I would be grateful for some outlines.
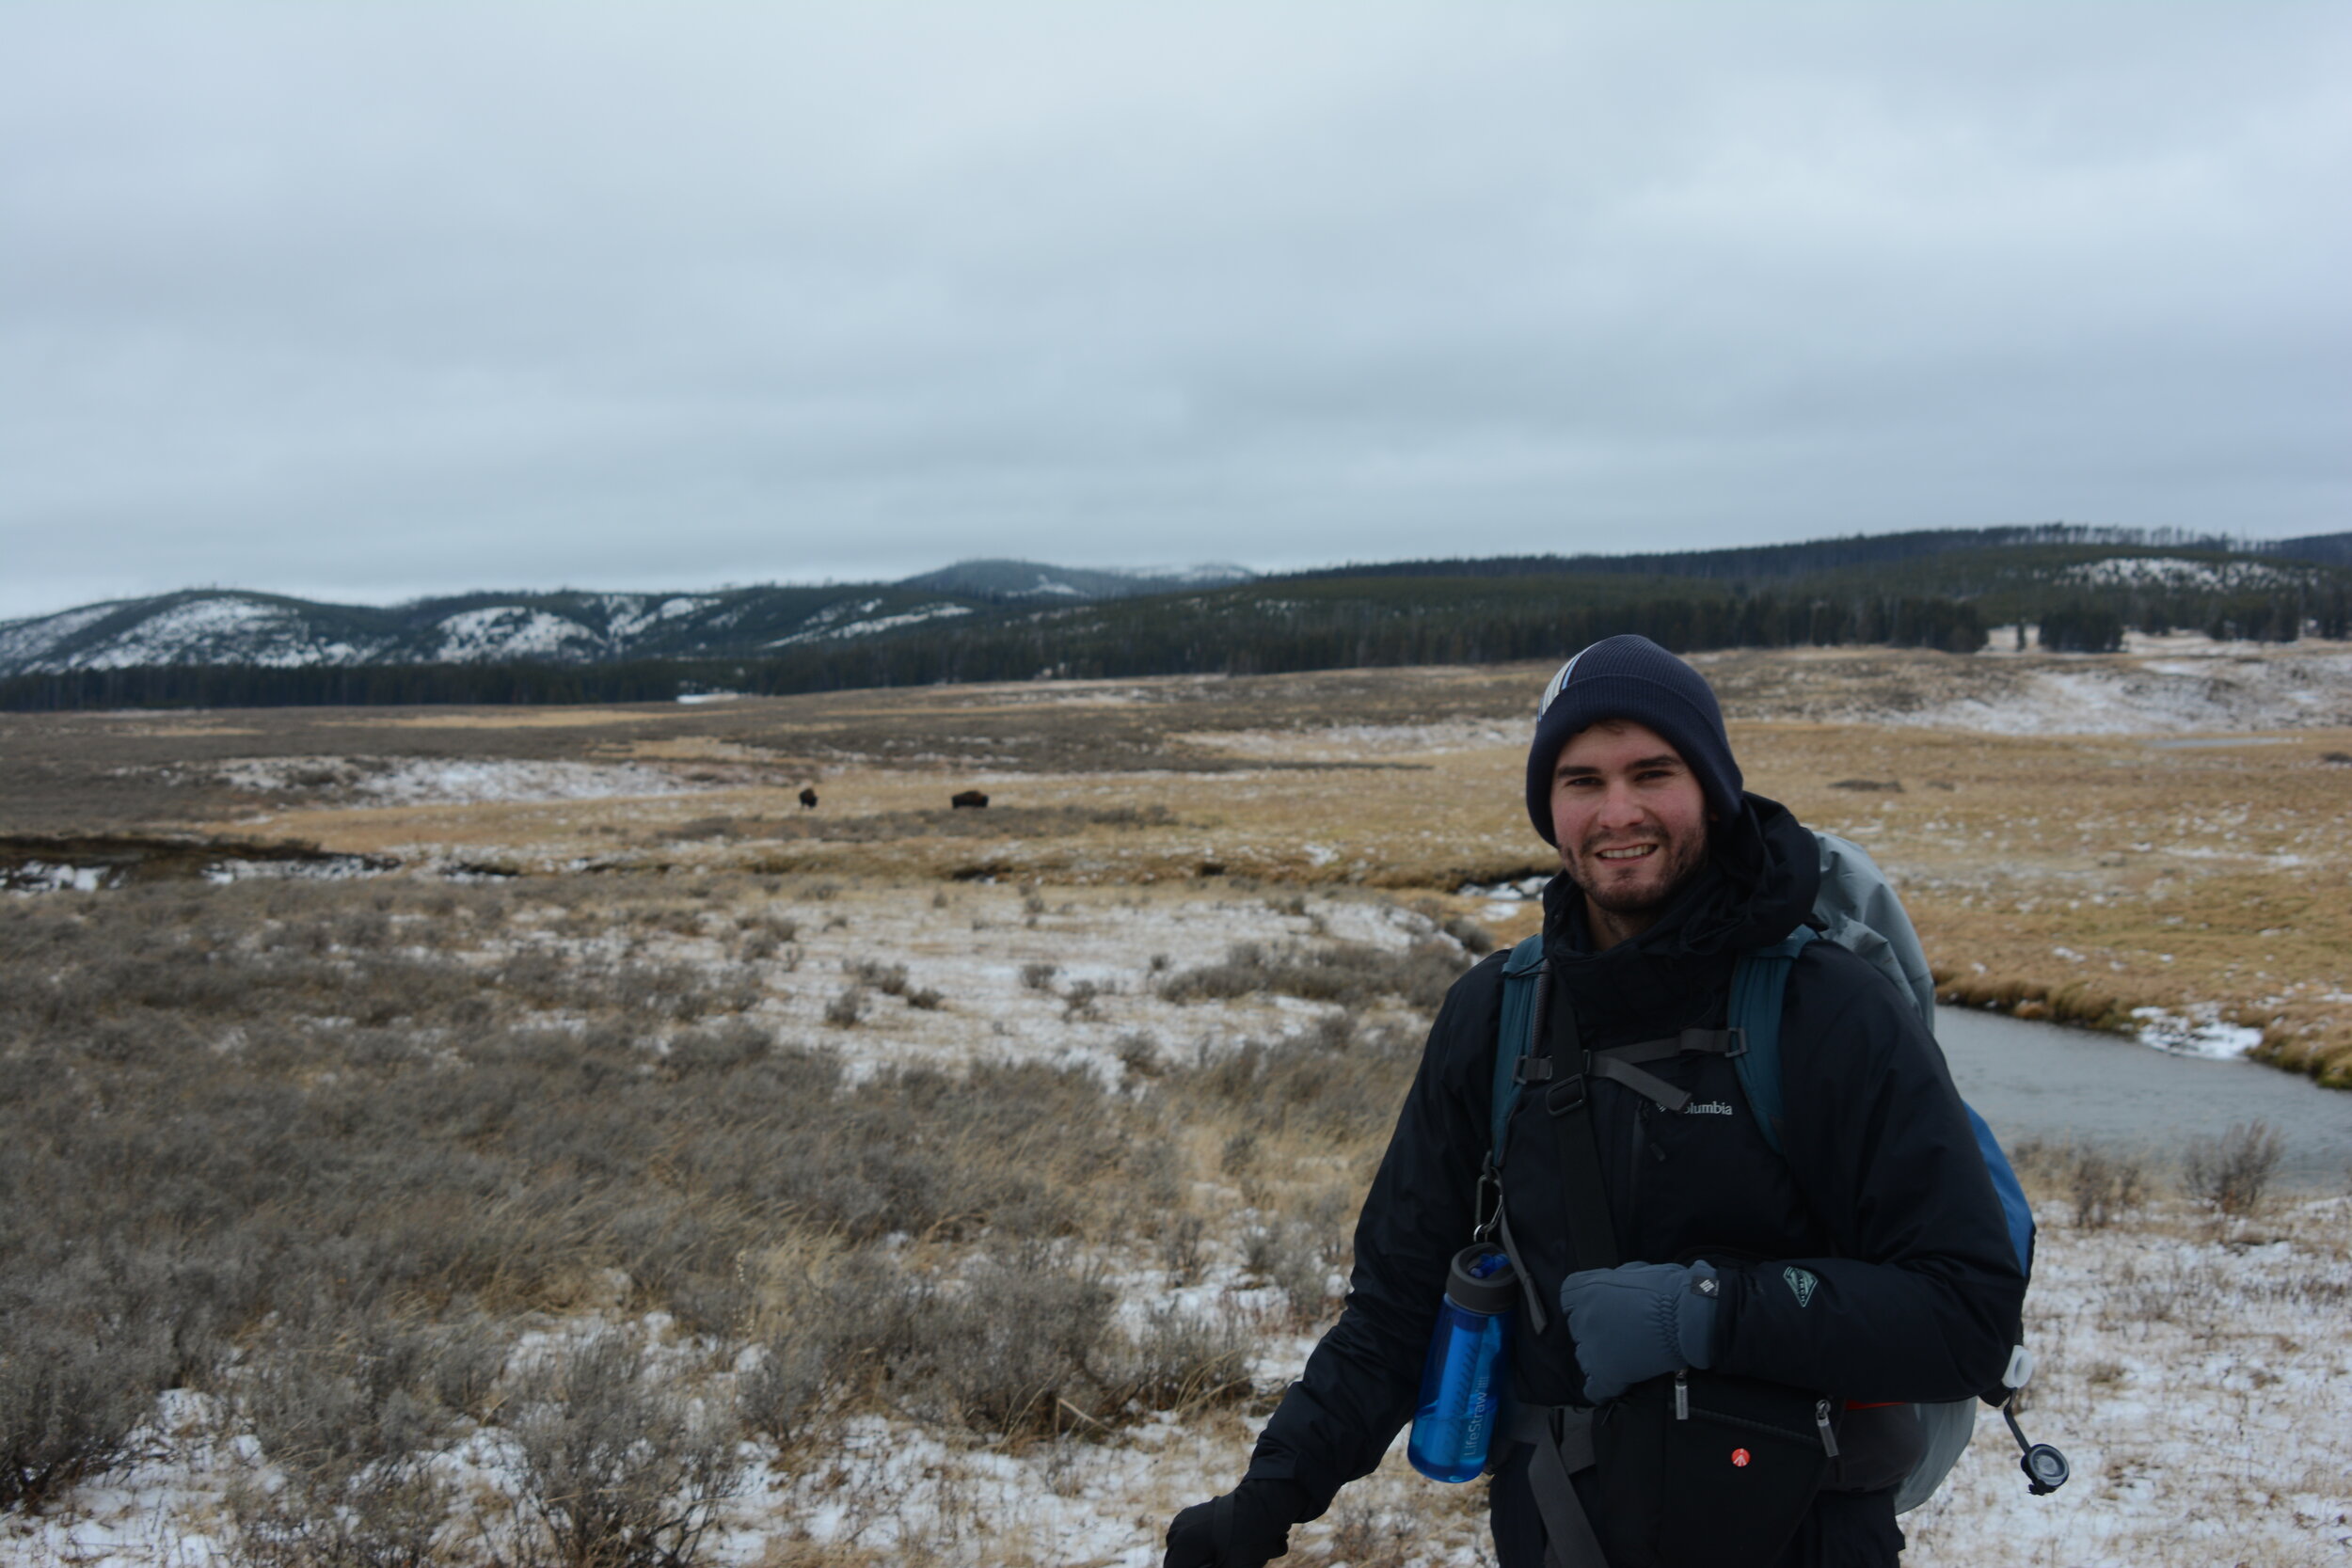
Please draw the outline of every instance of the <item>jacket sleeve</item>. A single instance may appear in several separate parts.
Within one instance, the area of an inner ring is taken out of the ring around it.
[[[1493,1046],[1499,1024],[1502,953],[1485,960],[1453,986],[1429,1034],[1420,1066],[1357,1224],[1353,1275],[1342,1315],[1315,1347],[1299,1380],[1292,1384],[1259,1439],[1248,1476],[1292,1481],[1309,1492],[1318,1516],[1343,1484],[1374,1470],[1413,1411],[1422,1364],[1452,1255],[1471,1242],[1478,1174],[1487,1146]]]
[[[1743,1269],[1731,1279],[1717,1368],[1865,1400],[1949,1402],[1995,1387],[2018,1334],[2026,1282],[1981,1155],[1939,1049],[1907,1002],[1860,958],[1816,942],[1792,975],[1783,1023],[1784,1142],[1791,1175],[1832,1245],[1834,1256],[1777,1260]]]

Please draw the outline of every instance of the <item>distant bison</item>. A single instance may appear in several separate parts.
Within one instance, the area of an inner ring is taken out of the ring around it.
[[[967,789],[957,793],[951,797],[951,808],[985,808],[989,802],[988,794],[976,789]]]
[[[814,787],[804,785],[799,793],[800,804],[805,809],[815,809],[818,804],[818,796]]]

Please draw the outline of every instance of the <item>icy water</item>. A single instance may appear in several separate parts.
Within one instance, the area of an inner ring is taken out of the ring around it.
[[[2170,1054],[2120,1037],[1948,1007],[1937,1009],[1937,1033],[1961,1090],[2008,1145],[2029,1137],[2077,1138],[2145,1149],[2160,1158],[2173,1155],[2192,1137],[2222,1134],[2231,1124],[2263,1119],[2283,1139],[2280,1179],[2307,1188],[2341,1189],[2352,1177],[2352,1092],[2322,1089],[2299,1077],[2254,1063]]]

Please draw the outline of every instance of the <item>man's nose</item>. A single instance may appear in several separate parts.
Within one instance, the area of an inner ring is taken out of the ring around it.
[[[1616,781],[1606,784],[1598,820],[1603,827],[1636,824],[1643,819],[1644,812],[1629,781]]]

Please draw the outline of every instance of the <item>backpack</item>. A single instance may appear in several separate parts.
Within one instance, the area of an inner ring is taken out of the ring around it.
[[[1821,878],[1812,915],[1823,930],[1803,926],[1778,943],[1740,956],[1734,969],[1727,1023],[1745,1042],[1732,1060],[1756,1124],[1774,1153],[1779,1154],[1785,1101],[1780,1067],[1780,1020],[1786,988],[1799,953],[1814,940],[1829,940],[1867,959],[1911,1000],[1932,1036],[1935,985],[1918,938],[1895,892],[1866,851],[1846,839],[1818,832]],[[1509,1117],[1520,1088],[1519,1062],[1532,1049],[1538,991],[1545,970],[1540,931],[1517,944],[1507,959],[1493,1085],[1488,1173],[1499,1172]],[[1896,1512],[1908,1513],[1934,1495],[1974,1433],[1977,1399],[1913,1406],[1924,1429],[1925,1451],[1896,1492]],[[2017,1175],[1982,1117],[1963,1102],[2000,1204],[2021,1269],[2029,1276],[2037,1227]],[[2002,1403],[2029,1375],[2032,1358],[2021,1345],[2014,1350],[1998,1401],[1988,1390],[1987,1402]]]

